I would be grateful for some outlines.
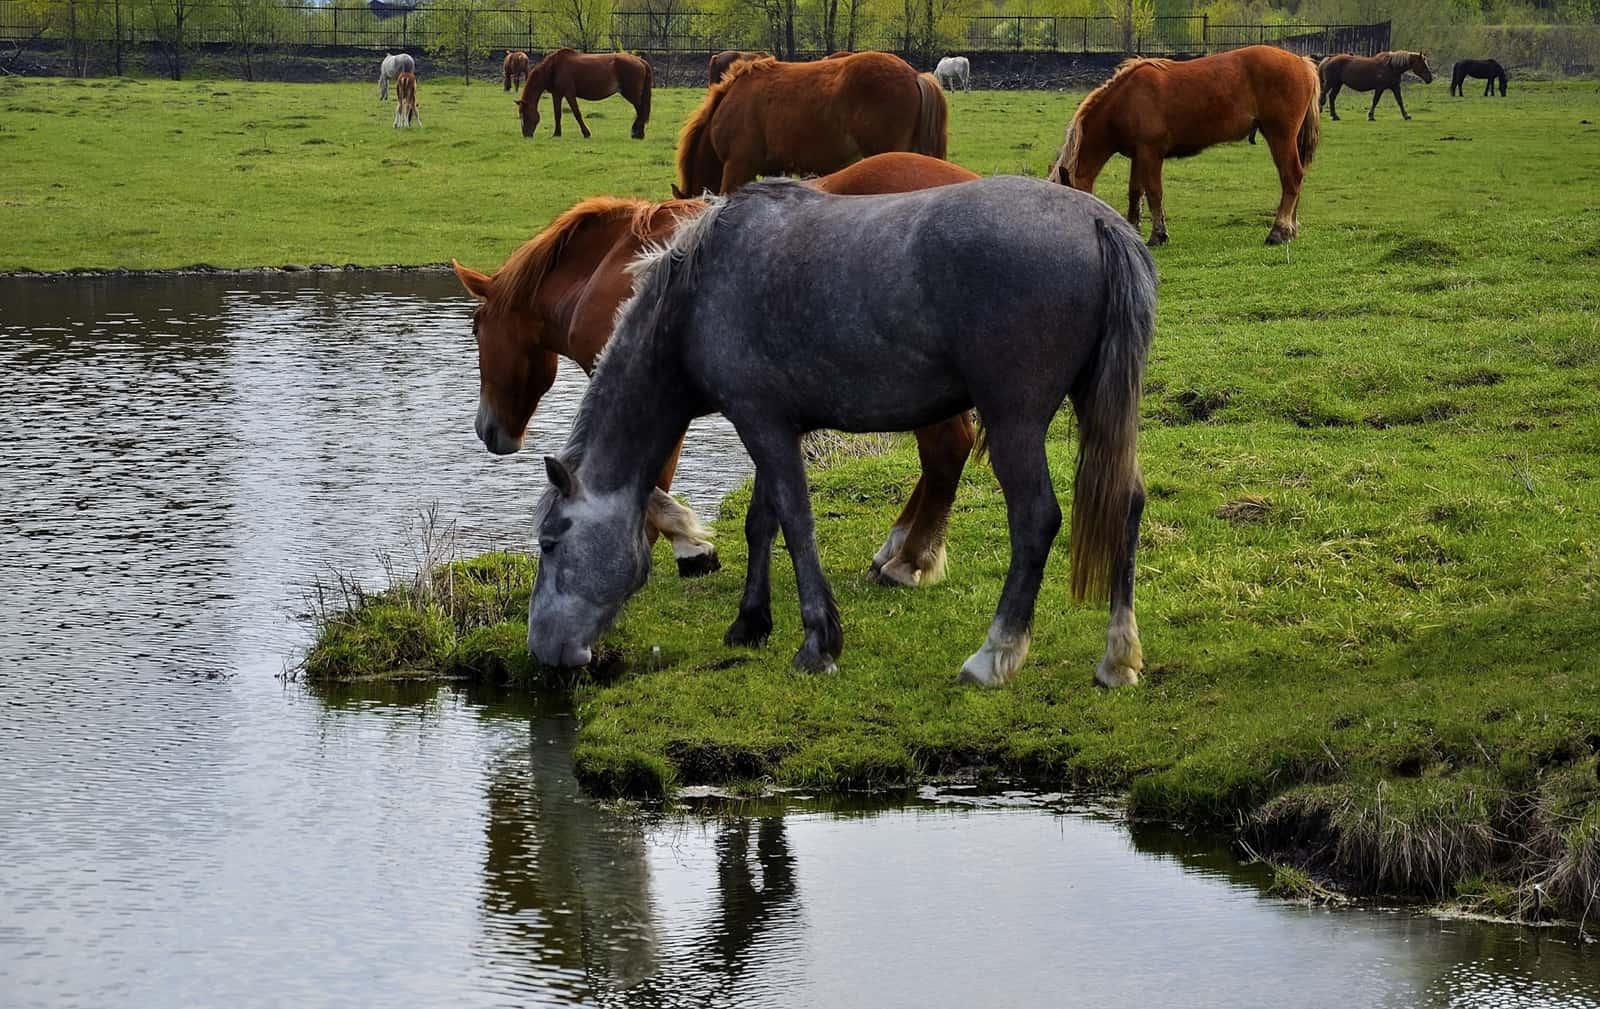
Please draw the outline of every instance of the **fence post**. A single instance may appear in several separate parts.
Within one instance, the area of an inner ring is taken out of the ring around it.
[[[332,6],[332,46],[338,46],[338,31],[339,9],[337,2]]]
[[[528,22],[527,20],[528,27],[527,32],[528,42],[527,46],[529,51],[534,51],[534,16],[531,10],[527,14]]]
[[[402,11],[402,32],[400,46],[402,50],[407,47],[408,31],[408,25],[409,11]]]
[[[1209,54],[1209,14],[1202,14],[1202,54]]]
[[[1086,55],[1089,51],[1088,46],[1088,30],[1089,20],[1086,15],[1082,20],[1082,48],[1081,52]]]

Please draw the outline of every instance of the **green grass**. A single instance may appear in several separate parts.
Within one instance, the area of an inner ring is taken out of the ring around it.
[[[1301,208],[1303,238],[1284,250],[1263,247],[1277,188],[1266,150],[1238,144],[1166,166],[1171,245],[1158,253],[1163,301],[1148,381],[1141,454],[1150,488],[1138,587],[1147,669],[1143,685],[1110,694],[1089,686],[1104,641],[1104,613],[1068,605],[1063,550],[1051,562],[1027,667],[1002,691],[959,688],[954,675],[985,631],[1007,562],[1002,497],[986,468],[970,467],[950,527],[951,578],[930,591],[892,592],[868,584],[861,573],[917,473],[909,447],[819,468],[814,479],[822,556],[839,598],[847,643],[837,674],[812,678],[788,668],[800,634],[791,570],[781,551],[775,557],[773,645],[761,653],[723,649],[744,568],[743,493],[729,498],[718,524],[726,568],[704,581],[680,582],[667,556],[606,643],[605,675],[582,690],[578,772],[595,793],[660,794],[683,782],[764,781],[833,789],[901,784],[972,766],[1047,783],[1125,789],[1136,814],[1260,830],[1292,853],[1296,836],[1320,831],[1311,867],[1354,858],[1352,877],[1379,889],[1504,901],[1537,881],[1569,910],[1600,874],[1600,483],[1600,98],[1589,85],[1524,85],[1507,100],[1449,99],[1442,83],[1408,87],[1411,123],[1386,102],[1377,121],[1328,122]],[[2,268],[466,260],[487,268],[576,199],[602,191],[665,195],[675,128],[698,92],[659,91],[649,141],[627,140],[628,109],[616,101],[592,106],[595,138],[521,140],[502,92],[423,82],[423,131],[394,132],[368,86],[0,82]],[[517,615],[531,569],[512,559],[478,561],[483,589],[397,590],[330,622],[307,668],[326,678],[421,666],[494,680],[532,677]],[[1041,93],[953,95],[952,157],[982,172],[1043,170],[1077,95]],[[1057,484],[1067,502],[1074,445],[1063,421],[1049,446]],[[1121,204],[1127,163],[1114,161],[1100,192]],[[141,129],[110,127],[108,110]]]

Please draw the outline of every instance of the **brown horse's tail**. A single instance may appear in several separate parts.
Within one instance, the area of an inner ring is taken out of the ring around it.
[[[1322,92],[1320,75],[1313,71],[1311,75],[1312,79],[1312,94],[1302,120],[1298,135],[1298,152],[1302,168],[1309,167],[1312,162],[1320,137],[1320,112],[1322,104]]]
[[[1154,325],[1157,280],[1153,260],[1137,234],[1125,224],[1101,220],[1096,222],[1105,283],[1106,301],[1100,346],[1090,374],[1080,381],[1077,409],[1081,439],[1074,485],[1070,535],[1071,589],[1074,600],[1106,599],[1113,577],[1128,557],[1128,516],[1134,497],[1141,490],[1142,478],[1136,452],[1143,374]]]
[[[917,124],[912,140],[912,152],[943,159],[947,157],[948,142],[947,131],[948,108],[943,91],[935,78],[930,73],[920,73],[917,78],[920,99]]]

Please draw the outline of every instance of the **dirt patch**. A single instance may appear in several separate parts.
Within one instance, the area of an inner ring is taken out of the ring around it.
[[[1220,506],[1215,513],[1218,518],[1236,525],[1253,524],[1264,520],[1272,510],[1272,505],[1269,499],[1259,495],[1244,495]]]

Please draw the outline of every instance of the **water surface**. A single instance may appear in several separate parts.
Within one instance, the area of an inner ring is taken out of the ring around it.
[[[1107,812],[1063,799],[1000,801],[941,795],[892,804],[799,799],[666,818],[584,802],[570,773],[573,721],[562,699],[419,688],[313,693],[279,677],[306,642],[298,612],[307,586],[331,569],[381,579],[385,553],[407,564],[420,511],[433,506],[467,549],[527,546],[544,451],[560,447],[584,381],[566,368],[520,455],[492,458],[471,434],[477,384],[466,302],[448,275],[337,274],[0,283],[0,744],[0,1006],[726,1005],[731,1006],[1600,1006],[1600,957],[1568,934],[1439,921],[1405,912],[1312,910],[1263,897],[1261,877],[1202,840],[1129,827]],[[716,420],[696,424],[678,485],[704,513],[747,471],[736,436]]]

